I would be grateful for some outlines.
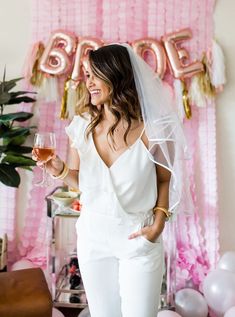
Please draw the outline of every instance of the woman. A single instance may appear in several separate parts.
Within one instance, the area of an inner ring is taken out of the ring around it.
[[[114,44],[106,46],[90,52],[88,61],[84,64],[88,97],[84,99],[80,109],[81,115],[75,116],[70,125],[66,129],[71,143],[70,162],[72,160],[71,170],[58,156],[47,163],[47,170],[54,178],[61,179],[70,186],[79,188],[81,192],[82,213],[76,225],[78,238],[77,248],[79,263],[90,310],[91,317],[157,317],[158,306],[163,272],[163,248],[161,235],[166,221],[179,201],[180,188],[176,185],[177,176],[176,172],[178,151],[177,137],[181,132],[176,116],[168,106],[168,100],[163,88],[150,69],[132,50],[130,46]]]

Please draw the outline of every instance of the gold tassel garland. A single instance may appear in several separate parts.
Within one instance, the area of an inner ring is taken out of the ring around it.
[[[192,115],[191,108],[189,100],[188,91],[186,85],[186,83],[182,80],[181,79],[182,91],[182,98],[185,114],[187,119],[191,119]]]
[[[197,75],[198,77],[199,85],[200,89],[204,95],[205,94],[207,98],[213,99],[216,95],[216,90],[214,86],[213,86],[210,78],[210,74],[208,64],[208,60],[206,54],[204,54],[202,60],[202,62],[204,66],[204,72],[201,73]]]
[[[60,119],[67,119],[68,117],[67,105],[68,95],[68,91],[70,84],[70,78],[69,78],[65,81],[64,86],[64,93],[62,98],[60,114]]]
[[[39,70],[39,62],[42,55],[44,51],[45,47],[44,47],[43,43],[39,42],[38,45],[38,47],[36,55],[32,69],[32,75],[30,79],[30,83],[34,86],[36,86],[40,87],[42,83],[42,81],[44,77],[43,73]]]

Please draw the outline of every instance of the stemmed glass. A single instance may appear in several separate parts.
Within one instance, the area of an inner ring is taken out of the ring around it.
[[[40,133],[36,133],[34,139],[33,154],[37,159],[38,162],[39,160],[42,164],[42,168],[43,172],[42,179],[37,183],[34,184],[37,186],[48,186],[50,185],[48,175],[46,171],[45,164],[48,161],[53,157],[55,153],[56,143],[55,133],[51,132],[38,132]]]

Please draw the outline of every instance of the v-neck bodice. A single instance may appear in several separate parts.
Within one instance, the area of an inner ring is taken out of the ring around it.
[[[75,116],[71,123],[66,129],[66,131],[72,142],[72,146],[76,148],[80,157],[79,180],[79,188],[82,193],[81,198],[81,202],[83,206],[83,210],[96,211],[97,209],[101,212],[112,216],[129,215],[134,216],[140,213],[143,214],[149,212],[155,205],[157,198],[157,185],[155,165],[151,160],[148,152],[143,142],[140,137],[116,159],[110,167],[106,165],[97,152],[92,136],[90,135],[86,139],[85,132],[90,120],[79,116]]]
[[[91,135],[92,142],[95,149],[95,151],[99,159],[102,161],[106,168],[110,169],[110,170],[115,167],[116,164],[119,164],[119,159],[121,162],[122,158],[123,157],[124,157],[133,151],[133,150],[139,142],[142,142],[143,146],[146,146],[143,143],[142,139],[141,139],[143,134],[144,130],[143,130],[140,135],[134,142],[133,144],[132,144],[128,147],[112,162],[110,166],[108,166],[102,158],[100,154],[97,149],[97,147],[95,143],[93,135]]]

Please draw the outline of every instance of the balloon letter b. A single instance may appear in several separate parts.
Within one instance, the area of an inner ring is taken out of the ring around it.
[[[59,75],[67,72],[70,68],[71,64],[69,58],[70,55],[72,54],[76,47],[76,38],[74,35],[64,31],[55,31],[52,35],[46,48],[41,58],[40,62],[39,67],[43,72],[54,75]]]

